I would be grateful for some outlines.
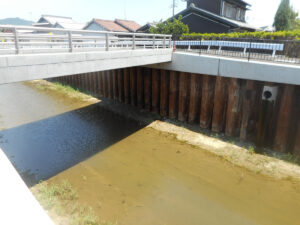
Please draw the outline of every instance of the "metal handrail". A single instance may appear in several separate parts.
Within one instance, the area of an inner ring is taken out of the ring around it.
[[[48,28],[29,26],[18,26],[4,25],[0,25],[0,29],[14,29],[14,28],[18,30],[26,30],[45,31],[53,31],[65,33],[69,32],[76,33],[86,33],[103,34],[122,35],[131,36],[135,35],[138,36],[147,36],[154,37],[152,36],[161,37],[172,37],[172,35],[158,34],[140,33],[119,32],[102,31],[84,30],[69,29],[55,28]]]
[[[220,56],[240,58],[249,60],[268,61],[282,63],[289,63],[296,64],[300,65],[300,41],[298,40],[267,39],[255,38],[235,38],[221,37],[217,38],[213,37],[207,37],[199,35],[199,36],[184,37],[180,36],[175,36],[172,43],[176,46],[177,51],[183,51],[194,52],[198,54],[216,55]]]
[[[0,33],[0,46],[5,46],[7,51],[11,50],[18,54],[22,53],[22,50],[26,51],[25,45],[28,48],[32,42],[31,47],[37,46],[37,41],[44,50],[50,45],[51,51],[53,53],[53,46],[59,46],[59,44],[53,44],[58,42],[59,40],[64,49],[66,45],[69,52],[74,52],[74,45],[78,45],[78,41],[82,41],[82,49],[86,48],[83,47],[87,40],[95,40],[95,44],[97,40],[103,40],[105,46],[105,50],[108,51],[112,48],[116,48],[115,43],[126,40],[126,50],[130,45],[132,50],[139,49],[136,47],[144,46],[144,48],[170,48],[172,40],[172,35],[157,34],[139,33],[118,32],[85,30],[79,30],[55,28],[49,28],[29,26],[22,26],[0,25],[0,29],[5,29],[11,31],[11,33]],[[36,49],[30,48],[30,52]],[[13,44],[14,48],[9,47]],[[117,48],[124,48],[122,47],[117,46]],[[96,45],[94,49],[98,49]],[[27,33],[29,30],[30,34]]]

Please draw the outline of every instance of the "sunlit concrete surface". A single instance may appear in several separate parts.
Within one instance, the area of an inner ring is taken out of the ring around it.
[[[1,181],[0,190],[0,224],[7,225],[54,225],[54,224],[45,212],[31,193],[9,160],[0,148],[0,177]]]
[[[104,51],[98,52],[66,53],[29,54],[23,55],[12,55],[0,56],[0,84],[48,78],[94,72],[108,70],[123,68],[127,67],[142,66],[159,63],[170,62],[172,58],[172,49],[141,49],[139,50]]]
[[[249,61],[246,59],[241,59],[216,56],[201,55],[193,53],[177,52],[173,53],[172,62],[153,65],[149,66],[153,68],[164,69],[183,72],[227,77],[262,81],[280,83],[289,84],[300,85],[300,65],[285,64],[281,64],[272,62],[254,61]]]

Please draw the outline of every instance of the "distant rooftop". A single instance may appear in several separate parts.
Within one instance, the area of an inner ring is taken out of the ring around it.
[[[63,23],[74,23],[75,21],[70,17],[59,16],[49,15],[42,15],[40,19],[41,20],[43,19],[47,21],[51,24],[54,25],[58,22]]]
[[[113,21],[109,20],[98,19],[94,18],[87,26],[88,26],[92,23],[94,22],[98,24],[104,28],[109,31],[120,32],[128,32],[128,30]]]
[[[132,32],[135,32],[142,26],[140,25],[134,21],[128,20],[116,19],[115,22],[116,23],[120,25],[128,30]]]
[[[55,25],[55,27],[59,28],[70,29],[79,30],[83,29],[86,25],[85,23],[76,23],[78,22],[69,23],[57,22]]]
[[[39,19],[37,23],[33,24],[34,26],[45,27],[59,27],[67,29],[82,29],[84,25],[82,23],[82,26],[78,23],[74,21],[71,17],[60,16],[48,15],[42,15],[40,19]]]

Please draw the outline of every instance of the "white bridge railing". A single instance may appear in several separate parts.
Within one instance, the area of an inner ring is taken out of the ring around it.
[[[123,50],[148,49],[163,49],[172,47],[172,35],[136,33],[114,32],[83,30],[74,30],[49,28],[22,26],[16,26],[0,25],[0,55],[9,54],[43,53],[74,52],[97,51]]]

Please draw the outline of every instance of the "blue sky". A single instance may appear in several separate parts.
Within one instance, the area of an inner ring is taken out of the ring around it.
[[[87,22],[93,18],[110,19],[120,18],[122,19],[126,18],[136,21],[142,25],[148,22],[157,21],[161,19],[166,19],[172,15],[172,10],[171,8],[172,0],[53,0],[49,1],[35,0],[1,0],[1,6],[0,11],[1,18],[12,17],[19,17],[35,21],[39,18],[41,14],[62,15],[73,17],[77,22]],[[274,16],[280,0],[247,0],[252,6],[252,10],[247,13],[247,22],[258,27],[272,24]],[[186,6],[186,3],[181,0],[178,0],[178,5],[176,12],[183,10]],[[300,0],[290,0],[296,10],[300,11]]]

